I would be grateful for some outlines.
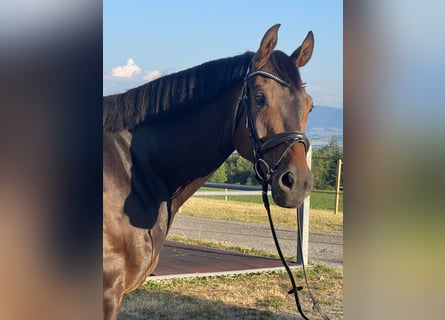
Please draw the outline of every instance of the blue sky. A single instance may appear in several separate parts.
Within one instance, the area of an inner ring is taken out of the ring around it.
[[[277,23],[282,23],[279,31],[277,49],[290,54],[300,45],[309,30],[314,31],[315,47],[313,55],[309,63],[301,69],[302,79],[308,84],[307,91],[313,96],[315,104],[332,106],[343,108],[343,2],[338,0],[322,1],[300,1],[296,0],[266,1],[229,0],[223,1],[190,0],[186,1],[172,0],[153,1],[143,0],[126,1],[116,0],[103,0],[103,90],[105,95],[124,91],[153,79],[160,75],[176,72],[212,60],[240,54],[248,50],[256,51],[264,34],[268,28]]]

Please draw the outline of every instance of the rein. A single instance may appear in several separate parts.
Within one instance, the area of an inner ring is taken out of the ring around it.
[[[239,105],[243,103],[246,115],[246,126],[249,131],[249,136],[253,153],[255,158],[254,169],[256,177],[262,186],[262,198],[264,206],[267,212],[271,231],[275,245],[281,261],[289,277],[292,287],[293,288],[287,292],[294,295],[296,304],[298,311],[305,320],[310,320],[304,313],[301,306],[298,291],[302,290],[304,286],[297,286],[292,272],[282,252],[274,226],[267,192],[271,178],[289,150],[295,143],[301,143],[304,145],[306,154],[309,148],[310,142],[304,133],[299,131],[291,131],[277,134],[265,141],[259,138],[253,118],[249,102],[247,81],[251,78],[258,75],[266,77],[274,80],[285,87],[290,87],[290,84],[277,76],[261,70],[255,71],[250,73],[250,68],[248,68],[244,81],[242,92],[236,107],[234,124],[233,129],[234,134],[238,120]],[[285,147],[279,159],[271,166],[263,159],[263,155],[270,150],[283,143]],[[306,285],[313,304],[313,310],[317,310],[324,320],[329,320],[328,316],[324,314],[310,290],[307,279],[304,261],[302,259],[302,267]],[[299,223],[299,219],[297,219],[298,223],[298,241],[301,251],[301,229]],[[264,175],[260,169],[260,165],[267,170]],[[300,208],[297,208],[297,214],[300,215]]]
[[[303,286],[297,286],[292,272],[282,252],[275,229],[271,213],[269,201],[267,193],[268,188],[268,184],[264,183],[262,186],[262,198],[264,206],[267,212],[270,227],[275,245],[281,261],[289,277],[291,283],[292,289],[288,291],[288,294],[293,294],[295,299],[296,304],[298,311],[305,320],[310,320],[305,314],[302,309],[300,300],[297,292],[303,290]],[[313,310],[316,310],[321,316],[324,320],[331,320],[322,310],[318,302],[312,294],[308,283],[304,261],[302,258],[302,265],[303,273],[307,289],[313,304]],[[301,230],[299,222],[299,219],[297,219],[298,223],[298,232],[297,230],[299,247],[300,251],[302,251],[301,234]],[[297,214],[300,215],[300,208],[297,209]]]

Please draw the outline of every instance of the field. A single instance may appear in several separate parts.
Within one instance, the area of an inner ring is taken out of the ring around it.
[[[151,280],[141,288],[130,294],[126,295],[119,319],[123,320],[176,319],[280,319],[285,320],[294,319],[297,312],[294,299],[286,292],[291,288],[286,272],[272,272],[268,273],[187,279]],[[230,196],[227,202],[223,197],[192,197],[182,206],[180,214],[210,217],[221,219],[267,224],[268,220],[260,197]],[[325,265],[309,262],[314,266],[308,270],[308,277],[312,292],[319,302],[323,310],[332,319],[343,319],[343,274]],[[334,194],[311,194],[310,231],[343,232],[343,213],[333,214]],[[276,226],[296,226],[296,210],[279,208],[271,202],[271,208]],[[251,254],[269,255],[258,250],[249,250],[245,248],[228,247],[219,243],[209,243],[187,239],[174,239],[170,240],[181,241]],[[312,319],[322,319],[311,312],[312,306],[306,287],[300,295],[304,312]],[[298,270],[294,272],[297,283],[303,284],[302,271]]]
[[[175,319],[253,319],[294,319],[297,312],[294,299],[286,293],[290,288],[289,280],[284,272],[269,273],[190,279],[181,279],[149,281],[140,289],[126,296],[120,317],[121,320]],[[342,275],[334,270],[322,265],[316,265],[307,271],[313,294],[317,298],[322,309],[332,319],[343,319],[342,296]],[[305,288],[300,295],[301,303],[306,314],[312,319],[321,319],[312,315],[312,305]],[[302,283],[302,271],[295,272],[297,282]]]
[[[250,222],[264,224],[268,224],[267,214],[261,201],[253,201],[255,197],[244,197],[251,202],[236,201],[230,197],[231,202],[223,199],[219,199],[204,197],[192,197],[181,207],[180,214],[215,218],[219,219],[244,222]],[[310,214],[310,223],[309,225],[310,231],[343,232],[343,213],[335,214],[331,211],[315,209],[311,209]],[[271,210],[275,225],[283,227],[295,227],[296,223],[296,209],[287,209],[271,204]]]
[[[320,210],[324,210],[334,212],[335,206],[335,194],[334,192],[330,193],[326,193],[322,191],[318,191],[316,190],[311,192],[310,199],[310,205],[311,209]],[[343,194],[341,193],[339,197],[339,212],[343,212]]]
[[[313,190],[310,196],[310,208],[317,210],[323,210],[330,211],[334,212],[335,206],[335,194],[336,193],[332,192]],[[251,203],[262,203],[261,196],[228,196],[228,201],[233,201]],[[339,212],[343,212],[343,195],[341,192],[339,200]],[[201,188],[200,191],[213,191],[218,190],[213,188]],[[225,199],[225,196],[219,197],[208,197],[206,198],[219,199]]]

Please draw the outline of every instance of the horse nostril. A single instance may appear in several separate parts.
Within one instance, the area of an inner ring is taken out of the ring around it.
[[[294,178],[294,176],[292,172],[288,172],[284,174],[283,175],[281,178],[282,184],[287,187],[287,188],[292,189],[293,186],[295,181]]]
[[[310,179],[309,177],[306,181],[305,179],[304,185],[304,189],[308,191],[311,191],[313,186],[313,181],[311,176]]]

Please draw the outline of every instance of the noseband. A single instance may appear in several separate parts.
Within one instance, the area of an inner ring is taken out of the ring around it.
[[[248,68],[244,80],[243,87],[235,115],[235,120],[238,120],[239,105],[243,104],[246,115],[246,126],[249,131],[249,136],[255,161],[254,166],[255,176],[262,185],[269,183],[273,174],[274,174],[290,148],[296,143],[301,143],[304,145],[306,154],[309,148],[310,143],[306,135],[300,131],[290,131],[277,134],[267,139],[263,139],[259,138],[257,129],[253,117],[249,98],[247,81],[255,76],[261,76],[269,78],[277,82],[281,85],[289,88],[291,85],[277,76],[261,70],[250,72],[250,68]],[[283,144],[285,144],[285,148],[276,162],[271,166],[263,158],[264,154],[276,147]],[[265,169],[265,173],[260,169],[260,165]],[[236,126],[237,121],[235,121],[233,126]]]

